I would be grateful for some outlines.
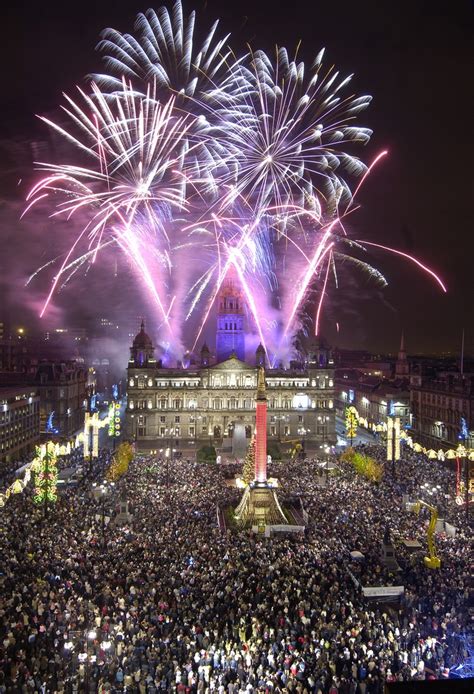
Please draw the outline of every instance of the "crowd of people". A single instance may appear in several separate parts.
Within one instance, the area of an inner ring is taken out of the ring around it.
[[[94,493],[94,483],[101,482],[111,462],[111,452],[103,450],[95,462],[84,467],[84,477],[77,487],[65,487],[47,516],[34,506],[29,491],[13,496],[2,510],[0,533],[0,694],[4,692],[126,692],[144,694],[163,692],[238,694],[245,692],[286,692],[306,694],[382,694],[385,682],[442,678],[465,657],[462,638],[472,627],[469,609],[470,531],[453,498],[454,476],[446,467],[407,452],[395,471],[387,469],[380,484],[358,477],[348,464],[337,462],[333,472],[321,479],[321,460],[315,459],[272,464],[270,474],[280,480],[280,501],[300,496],[308,517],[305,532],[262,537],[219,524],[217,510],[237,505],[242,492],[228,483],[236,468],[181,459],[167,465],[155,456],[136,456],[126,475],[115,484],[105,502]],[[442,534],[435,537],[442,566],[438,571],[425,568],[422,557],[408,553],[402,539],[418,539],[426,552],[426,517],[408,512],[402,500],[421,498],[423,484],[430,481],[432,500],[443,504],[445,515],[457,528],[455,538]],[[399,603],[374,603],[362,597],[361,586],[404,585],[404,592]],[[381,555],[382,539],[391,534],[399,571],[384,565]],[[120,499],[128,502],[131,521],[117,523]],[[383,451],[375,446],[366,450],[382,460]],[[353,550],[364,555],[361,561],[351,561]]]

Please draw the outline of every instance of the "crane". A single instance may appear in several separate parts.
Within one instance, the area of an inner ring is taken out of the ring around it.
[[[413,506],[413,510],[418,514],[420,511],[422,506],[427,508],[431,514],[427,532],[427,537],[429,556],[424,558],[424,563],[427,568],[435,569],[440,568],[441,563],[440,559],[437,555],[436,549],[434,541],[434,536],[438,514],[437,508],[422,500],[417,500]]]

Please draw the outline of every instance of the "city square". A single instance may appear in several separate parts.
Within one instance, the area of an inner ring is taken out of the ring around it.
[[[1,11],[10,35],[3,45],[16,65],[5,78],[0,151],[0,694],[157,694],[161,692],[192,694],[375,694],[474,691],[472,544],[474,488],[474,345],[472,341],[472,241],[467,234],[469,165],[456,154],[464,138],[435,104],[441,82],[458,91],[467,80],[472,21],[462,10],[374,4],[327,6],[205,2],[199,6],[180,0],[148,8],[125,2],[83,3],[78,14],[55,1],[41,9],[30,2]],[[449,131],[450,143],[442,155],[425,143]],[[452,121],[460,122],[461,100],[454,100]]]

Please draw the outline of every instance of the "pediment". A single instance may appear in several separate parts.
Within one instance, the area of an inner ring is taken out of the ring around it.
[[[255,371],[257,367],[254,367],[240,360],[236,357],[231,356],[231,357],[224,361],[210,367],[212,371],[251,371]]]

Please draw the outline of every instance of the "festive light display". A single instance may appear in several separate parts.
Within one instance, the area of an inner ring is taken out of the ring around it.
[[[16,479],[5,491],[0,493],[0,508],[4,507],[6,502],[10,498],[12,494],[17,494],[24,491],[31,479],[33,473],[38,469],[39,463],[39,458],[35,456],[35,459],[26,465],[22,479]],[[54,446],[54,452],[56,456],[69,455],[71,451],[71,444],[69,443],[60,445],[59,443],[49,442],[49,445]],[[44,455],[46,448],[46,444],[43,444],[36,448],[37,455]]]
[[[345,413],[345,419],[346,435],[350,438],[351,446],[352,448],[353,439],[356,437],[359,418],[357,409],[352,405],[347,407]]]
[[[107,473],[107,480],[113,482],[117,481],[121,477],[127,473],[130,462],[133,460],[133,448],[131,444],[126,442],[120,444],[113,458],[112,463]]]
[[[120,403],[113,402],[109,407],[108,422],[108,433],[109,437],[119,437],[121,433]]]
[[[341,455],[341,460],[348,462],[352,465],[357,473],[373,482],[377,482],[381,480],[383,475],[383,467],[373,458],[363,454],[350,448]]]
[[[255,435],[253,435],[249,444],[244,461],[242,475],[242,480],[245,485],[249,485],[255,478]]]
[[[37,457],[35,465],[35,479],[34,500],[36,504],[44,504],[46,509],[48,503],[55,503],[57,499],[57,463],[56,452],[54,443],[48,442],[43,450],[37,447]]]
[[[464,655],[464,660],[461,662],[450,668],[449,674],[451,678],[474,678],[474,646],[472,634],[452,634],[451,638],[458,639],[460,647],[458,651]]]
[[[55,293],[103,254],[123,252],[156,308],[162,339],[170,351],[182,356],[184,324],[197,345],[223,281],[231,267],[237,273],[251,316],[251,327],[268,353],[270,364],[281,358],[288,361],[296,331],[312,322],[312,329],[318,334],[325,299],[336,282],[340,261],[368,273],[375,283],[386,284],[384,276],[366,260],[368,248],[397,253],[431,276],[445,292],[445,285],[432,270],[410,255],[381,244],[352,238],[348,217],[356,210],[355,197],[375,166],[387,153],[381,151],[368,167],[353,152],[370,140],[371,130],[358,124],[358,116],[370,103],[371,97],[347,92],[352,76],[341,77],[334,67],[324,68],[324,51],[320,51],[310,67],[290,56],[284,47],[269,55],[260,50],[250,51],[235,59],[226,37],[218,38],[216,21],[201,45],[194,43],[195,14],[185,17],[179,0],[170,12],[165,8],[138,16],[134,36],[107,29],[99,48],[105,55],[106,72],[95,76],[89,90],[80,89],[77,100],[67,97],[63,109],[70,125],[42,119],[72,146],[79,158],[59,163],[38,163],[45,176],[29,191],[26,210],[41,205],[54,217],[81,218],[80,231],[74,231],[67,251],[35,272],[59,263],[41,313],[45,312]]]

